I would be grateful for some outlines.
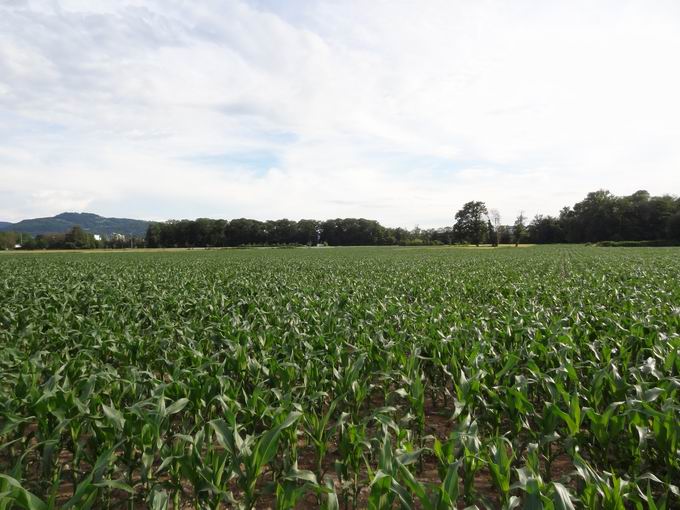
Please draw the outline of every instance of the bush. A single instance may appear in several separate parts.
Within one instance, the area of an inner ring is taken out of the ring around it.
[[[605,247],[655,247],[676,246],[680,244],[671,240],[648,240],[646,241],[605,241],[599,242],[594,246]]]

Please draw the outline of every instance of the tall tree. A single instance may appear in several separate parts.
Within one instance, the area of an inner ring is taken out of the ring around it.
[[[487,219],[487,230],[488,240],[492,245],[494,247],[498,246],[497,234],[496,231],[493,226],[490,219]]]
[[[573,210],[576,229],[578,234],[575,241],[580,242],[596,242],[614,238],[618,226],[617,213],[616,215],[618,198],[606,190],[599,190],[588,194],[585,199],[574,205]]]
[[[18,237],[16,233],[11,231],[6,232],[0,232],[0,250],[9,250],[14,248],[17,243]]]
[[[319,221],[307,219],[302,219],[297,222],[295,229],[295,242],[308,245],[316,245],[319,241]]]
[[[522,211],[518,216],[513,226],[513,235],[516,248],[525,236],[526,230],[524,212]]]
[[[490,241],[493,246],[498,246],[500,239],[501,216],[497,209],[490,209],[487,217],[489,221],[488,226]]]
[[[564,242],[564,233],[557,217],[536,215],[528,227],[528,237],[530,242],[538,244],[549,243],[555,243]]]
[[[471,201],[464,204],[462,208],[456,213],[455,217],[456,221],[454,227],[456,233],[461,240],[474,244],[478,246],[482,241],[486,224],[483,217],[489,213],[483,201]]]
[[[162,246],[161,235],[164,225],[156,222],[151,222],[148,226],[145,238],[146,247],[155,248]]]
[[[86,248],[94,248],[96,245],[93,235],[86,232],[79,226],[76,225],[66,232],[64,237],[65,247],[81,249]]]

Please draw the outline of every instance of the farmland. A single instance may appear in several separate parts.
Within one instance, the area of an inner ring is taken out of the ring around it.
[[[68,253],[0,255],[0,508],[424,508],[603,508],[680,508],[680,275],[680,249],[556,246],[519,249],[387,248],[271,249],[122,253]]]

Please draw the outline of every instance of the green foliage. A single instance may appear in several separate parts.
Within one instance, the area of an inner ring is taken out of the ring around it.
[[[679,210],[669,217],[666,223],[666,234],[667,238],[675,241],[680,242],[680,210]]]
[[[0,230],[13,230],[34,236],[51,234],[56,233],[63,234],[77,226],[87,231],[107,236],[117,232],[138,237],[143,237],[149,223],[142,220],[119,218],[108,218],[90,213],[82,213],[66,212],[50,217],[27,219],[14,223],[3,224],[0,221]]]
[[[477,245],[484,241],[487,231],[487,227],[485,218],[488,213],[486,206],[483,202],[477,201],[471,201],[464,204],[462,208],[455,214],[455,221],[454,230],[458,239],[461,241]]]
[[[676,246],[680,244],[679,241],[671,240],[649,240],[645,241],[602,241],[596,244],[597,246],[604,247],[661,247]]]
[[[526,220],[523,213],[520,213],[516,219],[513,225],[513,240],[517,246],[521,242],[526,238],[527,228],[525,224]]]
[[[0,232],[0,250],[9,250],[14,249],[19,240],[19,236],[17,233],[9,231],[10,232]]]
[[[680,504],[680,307],[680,252],[675,248],[613,249],[562,246],[491,250],[459,248],[254,249],[188,252],[0,255],[0,508],[262,508],[457,508],[678,508]]]

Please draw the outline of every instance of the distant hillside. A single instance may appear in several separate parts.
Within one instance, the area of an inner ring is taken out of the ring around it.
[[[13,231],[26,233],[34,236],[39,234],[58,233],[65,232],[76,225],[93,234],[109,236],[114,233],[138,236],[145,236],[149,221],[121,218],[108,218],[90,213],[81,213],[65,212],[52,217],[28,219],[15,223],[0,222],[0,231]]]

